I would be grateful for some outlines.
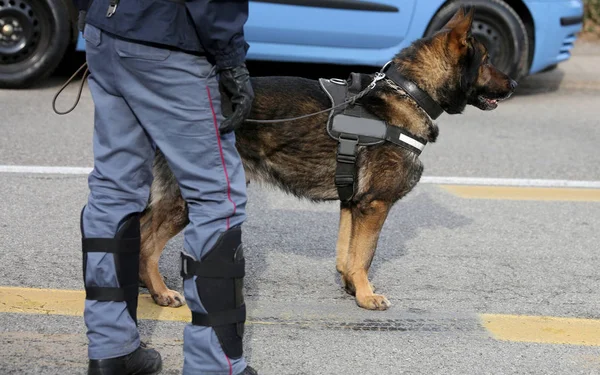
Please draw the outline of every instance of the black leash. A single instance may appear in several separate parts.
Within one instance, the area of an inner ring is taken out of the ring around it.
[[[389,67],[392,63],[390,61],[376,74],[372,82],[362,91],[339,104],[320,111],[300,116],[282,119],[268,120],[246,119],[245,122],[258,123],[279,123],[298,120],[329,112],[337,108],[348,105],[352,105],[359,99],[375,88],[377,82],[387,77],[389,78],[401,87],[427,112],[431,118],[436,119],[444,111],[437,103],[423,91],[418,88],[415,84],[405,79],[398,74],[393,70],[387,72]],[[70,77],[54,96],[52,104],[54,112],[60,115],[64,115],[72,112],[79,103],[86,78],[89,73],[88,67],[84,72],[75,103],[70,109],[64,112],[59,112],[56,108],[56,101],[58,97],[62,92],[73,80],[82,69],[87,66],[87,61]]]
[[[89,74],[89,70],[87,67],[87,62],[85,62],[65,83],[59,90],[55,95],[53,99],[52,104],[54,112],[60,115],[64,115],[69,113],[73,111],[79,103],[85,82],[85,77]],[[64,112],[59,112],[56,108],[56,101],[58,97],[62,92],[72,81],[76,76],[85,66],[86,68],[86,69],[83,75],[76,100],[74,104],[71,108]]]
[[[245,120],[246,122],[261,123],[279,123],[284,122],[293,121],[314,116],[320,114],[328,112],[332,110],[349,104],[353,105],[357,100],[363,97],[370,91],[375,88],[377,82],[385,78],[385,74],[381,73],[377,73],[375,77],[371,83],[363,90],[357,94],[351,97],[347,100],[339,104],[323,110],[316,112],[296,117],[288,118],[284,119],[270,120],[261,120],[249,119]]]
[[[320,114],[325,113],[342,106],[355,103],[356,101],[364,96],[373,89],[378,81],[386,77],[384,73],[377,73],[374,79],[365,89],[346,101],[335,106],[316,112],[296,117],[283,119],[271,120],[264,120],[246,119],[245,122],[266,123],[278,123],[297,120],[314,116]],[[55,95],[52,103],[54,112],[60,115],[64,115],[73,111],[79,103],[84,85],[86,76],[90,73],[87,67],[83,75],[76,100],[73,106],[69,109],[67,111],[61,112],[56,109],[56,101],[62,92],[73,80],[82,69],[87,66],[87,61],[67,80]]]

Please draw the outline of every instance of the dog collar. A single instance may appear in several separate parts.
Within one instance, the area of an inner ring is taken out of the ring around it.
[[[433,120],[437,119],[444,111],[440,105],[428,94],[417,86],[414,82],[401,75],[398,71],[396,65],[390,61],[383,68],[381,72],[404,90]]]

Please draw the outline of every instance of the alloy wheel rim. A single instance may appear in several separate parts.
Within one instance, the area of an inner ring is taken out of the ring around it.
[[[40,41],[42,33],[42,25],[34,8],[28,2],[21,0],[0,0],[0,64],[13,64],[24,60],[31,56],[35,51]]]

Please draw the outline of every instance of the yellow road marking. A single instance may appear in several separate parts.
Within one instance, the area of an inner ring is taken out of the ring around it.
[[[76,290],[44,289],[15,287],[0,287],[0,313],[21,313],[26,314],[49,315],[83,316],[85,296],[84,291]],[[191,322],[191,313],[187,305],[176,308],[159,306],[153,300],[149,294],[139,294],[137,314],[139,320],[150,320]],[[246,324],[263,325],[280,325],[291,324],[294,322],[273,322],[247,319]]]
[[[600,320],[538,316],[503,315],[498,314],[480,314],[481,324],[498,340],[508,341],[600,346]],[[0,313],[18,313],[44,315],[54,315],[83,316],[85,292],[74,290],[40,289],[15,287],[0,287]],[[139,295],[138,319],[188,322],[192,319],[188,305],[177,308],[162,307],[155,304],[149,294]],[[286,322],[279,322],[257,321],[248,320],[247,323],[265,325],[286,324]]]
[[[600,189],[570,188],[523,187],[505,186],[478,186],[456,185],[438,185],[443,189],[461,198],[476,199],[524,200],[551,201],[575,201],[600,202]]]
[[[483,325],[496,339],[506,341],[560,344],[580,345],[589,346],[600,346],[600,320],[588,319],[539,316],[501,315],[497,314],[481,314],[481,320]]]
[[[41,289],[10,287],[0,287],[0,312],[54,315],[83,316],[85,296],[85,291],[48,289]],[[191,314],[187,305],[177,308],[163,307],[156,305],[149,294],[140,294],[138,300],[138,319],[181,321],[187,322],[191,320]]]

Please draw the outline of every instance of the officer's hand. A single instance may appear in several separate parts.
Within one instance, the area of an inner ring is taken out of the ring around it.
[[[224,120],[220,127],[221,134],[228,133],[238,128],[250,114],[251,109],[254,98],[254,92],[250,82],[250,75],[244,63],[242,65],[231,68],[220,70],[220,83],[225,92],[230,98],[233,109],[232,115]]]

